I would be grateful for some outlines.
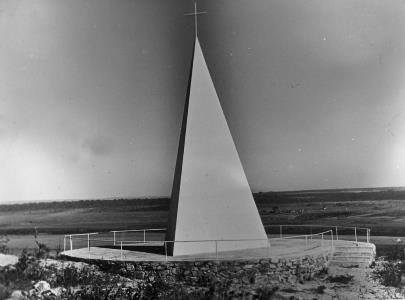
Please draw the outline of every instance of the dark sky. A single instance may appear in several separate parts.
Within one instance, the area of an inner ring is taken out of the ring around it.
[[[169,196],[171,189],[193,37],[193,18],[182,15],[193,10],[193,1],[183,0],[0,0],[0,202],[124,196]],[[405,184],[405,1],[393,0],[206,0],[199,2],[199,9],[208,12],[199,17],[199,37],[209,68],[249,181],[253,191],[354,187],[401,186]]]

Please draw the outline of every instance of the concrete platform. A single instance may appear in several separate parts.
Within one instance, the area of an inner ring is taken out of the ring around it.
[[[177,256],[173,257],[160,254],[137,251],[124,250],[99,247],[82,248],[64,251],[62,254],[69,258],[89,260],[107,260],[130,261],[189,261],[212,260],[240,260],[249,259],[272,258],[301,257],[310,255],[331,254],[333,249],[331,241],[324,241],[322,246],[320,240],[310,240],[306,241],[302,239],[278,239],[274,240],[270,240],[271,245],[270,248],[263,248],[223,252],[204,254],[205,253],[185,256]],[[333,246],[350,246],[366,244],[361,242],[357,243],[350,241],[334,241]]]

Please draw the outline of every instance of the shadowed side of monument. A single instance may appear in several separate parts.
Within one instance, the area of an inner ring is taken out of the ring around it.
[[[265,247],[267,246],[267,237],[256,206],[245,174],[224,115],[199,43],[198,37],[196,37],[185,106],[173,186],[168,229],[166,240],[176,242],[167,244],[169,254],[174,256]]]
[[[188,114],[189,101],[191,81],[193,67],[194,55],[194,48],[193,53],[191,59],[189,76],[186,97],[183,114],[182,124],[181,129],[177,157],[171,197],[169,212],[169,218],[167,231],[166,236],[166,241],[174,241],[175,239],[176,224],[178,209],[180,189],[184,150],[184,146]],[[173,243],[167,243],[166,247],[169,254],[173,256]]]

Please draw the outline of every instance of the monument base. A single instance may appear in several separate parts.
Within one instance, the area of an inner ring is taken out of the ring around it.
[[[237,241],[227,240],[217,240],[215,241],[192,241],[174,242],[173,252],[173,256],[195,255],[206,254],[213,254],[222,252],[245,250],[253,249],[268,248],[269,244],[268,240],[241,240]]]

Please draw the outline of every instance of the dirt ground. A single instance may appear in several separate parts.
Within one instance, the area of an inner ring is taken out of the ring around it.
[[[394,299],[405,299],[405,295],[400,288],[388,287],[382,285],[372,275],[373,269],[345,268],[335,267],[328,270],[328,274],[324,274],[316,277],[312,280],[292,285],[282,285],[277,293],[280,299],[294,299],[311,300],[315,299],[322,300],[350,300],[359,299],[370,300],[377,299],[381,300]],[[349,282],[345,283],[331,282],[330,279],[339,275],[350,276],[354,276]]]

